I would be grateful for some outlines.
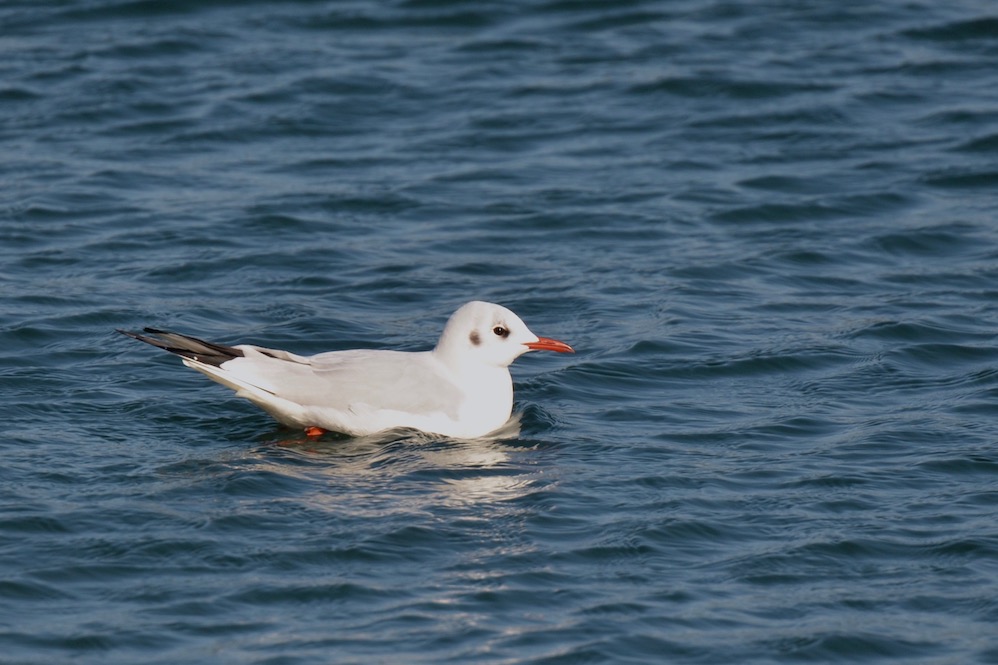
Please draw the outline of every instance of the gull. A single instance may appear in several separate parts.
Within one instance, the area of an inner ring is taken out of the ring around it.
[[[237,396],[248,399],[284,425],[303,429],[311,437],[331,431],[360,436],[394,429],[407,428],[452,438],[475,439],[499,430],[511,417],[514,392],[508,366],[521,355],[534,349],[568,353],[575,351],[565,342],[535,335],[513,311],[493,303],[473,301],[461,306],[449,319],[434,349],[418,352],[358,349],[326,352],[308,356],[246,344],[227,346],[164,330],[145,328],[143,334],[121,330],[117,332],[180,356],[183,364],[234,390]]]

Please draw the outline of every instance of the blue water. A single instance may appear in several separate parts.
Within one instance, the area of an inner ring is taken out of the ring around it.
[[[244,663],[998,663],[998,6],[981,0],[852,2],[621,1],[165,2],[150,0],[13,0],[0,6],[0,662],[21,664]],[[113,328],[166,327],[226,343],[249,342],[306,353],[345,348],[429,349],[451,310],[476,297],[509,305],[538,333],[571,342],[577,355],[531,354],[513,365],[521,433],[499,441],[453,441],[414,436],[309,441],[162,353],[115,334]]]

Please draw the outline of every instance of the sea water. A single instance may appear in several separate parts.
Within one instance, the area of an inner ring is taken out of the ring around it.
[[[998,7],[982,1],[736,2],[730,0],[278,2],[115,0],[15,1],[0,5],[0,453],[0,661],[7,663],[498,663],[998,663],[998,314]],[[566,340],[578,354],[530,354],[513,365],[519,430],[491,440],[456,441],[404,432],[360,439],[331,435],[311,441],[163,354],[112,332],[158,326],[229,344],[247,342],[304,353],[351,348],[431,349],[449,313],[472,298],[499,302],[515,310],[537,334]]]

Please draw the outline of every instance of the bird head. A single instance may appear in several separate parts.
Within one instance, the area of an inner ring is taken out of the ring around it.
[[[560,352],[573,352],[572,348],[563,342],[536,336],[514,312],[500,305],[475,300],[462,306],[451,316],[434,351],[449,364],[475,362],[481,364],[503,368],[508,366],[521,355],[532,350],[548,350]]]

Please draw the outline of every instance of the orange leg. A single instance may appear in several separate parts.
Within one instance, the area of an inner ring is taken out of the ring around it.
[[[327,430],[314,426],[310,426],[305,428],[305,435],[311,438],[319,437],[325,434]]]

